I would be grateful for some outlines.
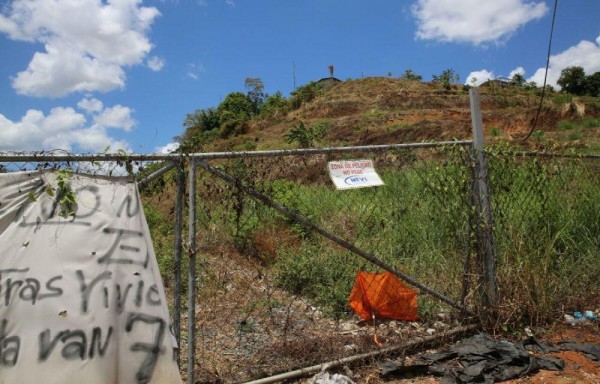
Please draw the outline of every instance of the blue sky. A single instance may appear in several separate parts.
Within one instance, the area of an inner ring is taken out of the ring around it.
[[[341,79],[392,75],[397,76],[410,67],[427,81],[444,69],[453,68],[467,84],[474,75],[479,83],[489,78],[522,72],[528,80],[542,84],[553,2],[540,0],[419,0],[403,1],[371,0],[176,0],[152,1],[126,0],[101,1],[96,0],[13,0],[0,3],[0,151],[27,151],[63,149],[73,152],[98,152],[107,147],[141,153],[161,151],[183,130],[182,122],[186,114],[198,108],[215,107],[229,92],[244,91],[244,78],[261,77],[267,93],[281,92],[287,96],[293,89],[293,69],[295,64],[297,85],[328,76],[328,64],[335,65],[335,76]],[[553,45],[549,82],[554,85],[562,68],[579,64],[590,74],[600,70],[600,0],[564,0],[559,2]]]

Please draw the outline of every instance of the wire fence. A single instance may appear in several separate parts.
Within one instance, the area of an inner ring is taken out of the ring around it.
[[[188,382],[245,382],[329,361],[335,361],[433,335],[440,335],[472,321],[481,309],[482,268],[478,256],[478,210],[474,151],[471,142],[457,142],[287,151],[205,154],[189,156],[129,155],[0,155],[0,172],[35,171],[41,169],[119,176],[137,180],[173,317],[172,331],[180,343],[180,368]],[[558,317],[567,309],[588,309],[588,305],[598,305],[600,286],[600,156],[576,156],[565,153],[521,153],[503,146],[486,149],[488,187],[491,199],[493,246],[497,259],[498,301],[493,309],[499,326],[520,321],[538,325]],[[384,186],[336,191],[326,168],[330,161],[372,160]],[[385,298],[386,305],[375,302],[374,296]],[[385,320],[380,311],[394,312]]]
[[[470,266],[472,232],[470,226],[472,178],[469,142],[456,145],[404,147],[310,154],[300,151],[287,156],[209,160],[200,162],[197,186],[200,261],[197,317],[198,341],[197,349],[198,375],[201,381],[222,380],[229,382],[247,381],[326,361],[366,352],[419,336],[443,332],[464,322],[454,309],[473,305],[477,281],[464,271],[465,262]],[[337,191],[328,175],[328,161],[372,159],[385,186]],[[374,302],[365,303],[366,321],[352,314],[348,299],[353,289],[359,302],[369,290],[384,297],[406,322],[380,319]],[[394,296],[399,287],[384,284],[386,270],[396,271],[423,294],[413,301],[411,292]],[[360,285],[356,281],[358,272],[373,274]]]
[[[598,304],[598,294],[600,286],[600,156],[562,152],[542,153],[523,153],[503,146],[488,150],[494,223],[494,238],[498,261],[497,277],[501,300],[498,304],[501,321],[536,325],[559,319],[568,311],[588,309]]]

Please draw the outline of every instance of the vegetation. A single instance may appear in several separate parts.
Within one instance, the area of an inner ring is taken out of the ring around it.
[[[561,74],[557,82],[561,87],[563,91],[571,94],[580,96],[587,95],[596,97],[600,97],[600,72],[597,72],[589,76],[586,76],[584,69],[578,66],[572,66],[566,68],[561,71]]]
[[[384,187],[342,191],[333,190],[328,183],[300,181],[297,177],[314,172],[323,163],[311,164],[310,159],[292,166],[293,172],[272,162],[256,161],[222,166],[236,174],[242,184],[251,185],[280,203],[405,273],[459,302],[461,292],[467,292],[467,305],[476,306],[478,285],[474,237],[470,165],[465,161],[466,149],[447,149],[431,152],[415,150],[395,151],[376,158],[378,169],[385,183]],[[583,159],[555,159],[519,158],[513,149],[502,146],[489,150],[490,174],[494,220],[494,242],[498,258],[499,302],[498,325],[540,325],[559,317],[565,308],[573,310],[597,304],[595,293],[600,290],[600,259],[597,250],[600,245],[600,190],[597,183],[600,165]],[[234,186],[223,186],[205,194],[203,199],[213,211],[204,226],[229,234],[237,249],[255,257],[273,271],[277,285],[295,295],[303,295],[333,318],[343,318],[350,314],[347,298],[358,270],[376,271],[380,269],[243,194]],[[426,317],[444,310],[446,306],[424,294],[420,300],[421,316]],[[265,234],[274,232],[277,240],[267,254],[260,253]],[[465,273],[471,277],[465,286],[464,265],[470,265]]]
[[[301,148],[306,148],[313,147],[316,141],[317,140],[323,137],[328,127],[328,123],[321,123],[307,128],[303,122],[298,122],[285,136],[286,142],[289,143],[297,142]]]
[[[401,77],[405,79],[410,80],[422,81],[422,76],[416,73],[411,69],[406,69],[403,73]]]
[[[438,83],[445,89],[450,90],[451,86],[459,83],[460,77],[453,69],[447,69],[442,71],[440,75],[433,75],[432,80],[437,83]]]

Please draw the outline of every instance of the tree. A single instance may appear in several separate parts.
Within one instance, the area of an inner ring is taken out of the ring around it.
[[[526,80],[523,74],[519,73],[515,73],[512,77],[511,79],[517,86],[522,88],[526,83]]]
[[[224,100],[218,105],[217,111],[221,114],[226,111],[230,112],[237,116],[244,112],[248,116],[252,116],[254,113],[254,105],[248,96],[241,92],[233,92],[228,94]]]
[[[531,81],[526,83],[525,82],[524,89],[528,90],[532,90],[537,89],[537,83],[535,81]]]
[[[318,84],[312,81],[300,87],[295,90],[296,91],[291,92],[291,96],[289,100],[291,109],[294,110],[300,108],[301,105],[309,102],[316,98],[320,92],[320,88]]]
[[[595,97],[600,97],[600,72],[595,72],[595,73],[585,78],[585,93],[588,95]]]
[[[562,70],[559,78],[557,82],[563,91],[576,95],[584,95],[586,92],[586,88],[585,84],[586,80],[586,76],[583,68],[579,66],[571,66]]]
[[[193,114],[187,114],[185,119],[182,125],[187,129],[195,130],[198,132],[203,132],[212,130],[219,127],[219,115],[212,107],[207,109],[197,109]]]
[[[288,100],[283,96],[281,92],[277,91],[276,93],[267,97],[266,98],[262,105],[260,115],[264,117],[269,117],[274,116],[278,114],[283,114],[287,112],[289,107]]]
[[[446,69],[439,75],[433,75],[432,77],[434,82],[440,83],[444,89],[450,89],[451,85],[458,83],[460,78],[458,74],[452,69]]]
[[[412,80],[422,81],[422,76],[416,73],[411,69],[406,69],[401,76],[401,78]]]
[[[263,102],[265,98],[263,81],[259,78],[249,78],[251,77],[245,79],[245,87],[247,90],[247,95],[254,107],[254,113],[258,113]]]

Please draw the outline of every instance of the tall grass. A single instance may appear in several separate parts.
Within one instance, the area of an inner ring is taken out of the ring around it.
[[[476,266],[471,167],[466,148],[430,151],[408,151],[372,156],[385,185],[381,187],[339,191],[334,189],[328,179],[320,176],[329,158],[284,165],[277,160],[256,160],[222,162],[221,167],[240,178],[242,184],[249,185],[343,239],[372,254],[393,267],[456,301],[464,300],[469,307],[478,307],[479,270]],[[589,159],[561,159],[519,158],[506,148],[492,149],[488,155],[490,184],[494,222],[493,230],[497,264],[499,324],[542,324],[558,318],[566,311],[595,308],[600,290],[600,161]],[[199,229],[217,235],[206,248],[229,245],[264,266],[274,275],[275,284],[291,293],[303,296],[334,318],[346,317],[350,312],[347,299],[358,271],[380,271],[375,266],[252,198],[235,187],[207,176],[199,187],[202,205]],[[444,309],[437,300],[422,295],[420,314],[424,317]],[[160,221],[160,214],[149,210],[151,227]],[[167,238],[163,226],[152,235]]]
[[[517,158],[507,152],[490,157],[491,185],[495,217],[494,237],[498,259],[498,278],[500,293],[500,309],[504,322],[540,324],[557,319],[566,311],[594,308],[599,304],[598,297],[600,288],[600,161],[580,159],[563,159]]]

